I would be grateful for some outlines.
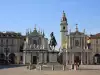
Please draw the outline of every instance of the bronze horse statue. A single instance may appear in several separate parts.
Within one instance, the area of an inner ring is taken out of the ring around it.
[[[57,45],[57,44],[53,31],[50,35],[51,39],[50,40],[49,46],[50,50],[54,50],[56,45]]]

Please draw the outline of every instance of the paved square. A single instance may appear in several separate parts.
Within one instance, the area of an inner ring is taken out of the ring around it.
[[[0,69],[0,75],[100,75],[100,70],[76,70],[78,71],[73,70],[61,71],[43,71],[31,70],[27,70],[26,67],[15,67],[11,68],[8,68]]]

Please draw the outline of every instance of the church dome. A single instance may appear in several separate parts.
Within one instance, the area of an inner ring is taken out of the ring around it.
[[[33,32],[32,32],[28,35],[33,36],[39,36],[40,35],[38,31],[37,32],[36,28],[34,28]]]

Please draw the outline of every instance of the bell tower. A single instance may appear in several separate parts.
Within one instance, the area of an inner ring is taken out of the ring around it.
[[[61,48],[66,48],[67,44],[66,46],[67,42],[68,30],[68,25],[66,15],[64,11],[63,12],[62,18],[61,21],[60,26],[61,30],[60,28],[61,38]]]

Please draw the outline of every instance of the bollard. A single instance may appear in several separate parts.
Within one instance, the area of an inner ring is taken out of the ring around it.
[[[74,68],[74,64],[72,64],[71,67],[72,71]]]
[[[31,70],[31,65],[29,65],[29,70]]]
[[[65,71],[65,65],[63,65],[63,71]]]
[[[42,70],[42,65],[40,65],[40,70]]]
[[[27,69],[29,69],[29,65],[27,65]]]
[[[52,70],[54,70],[54,65],[52,65]]]

